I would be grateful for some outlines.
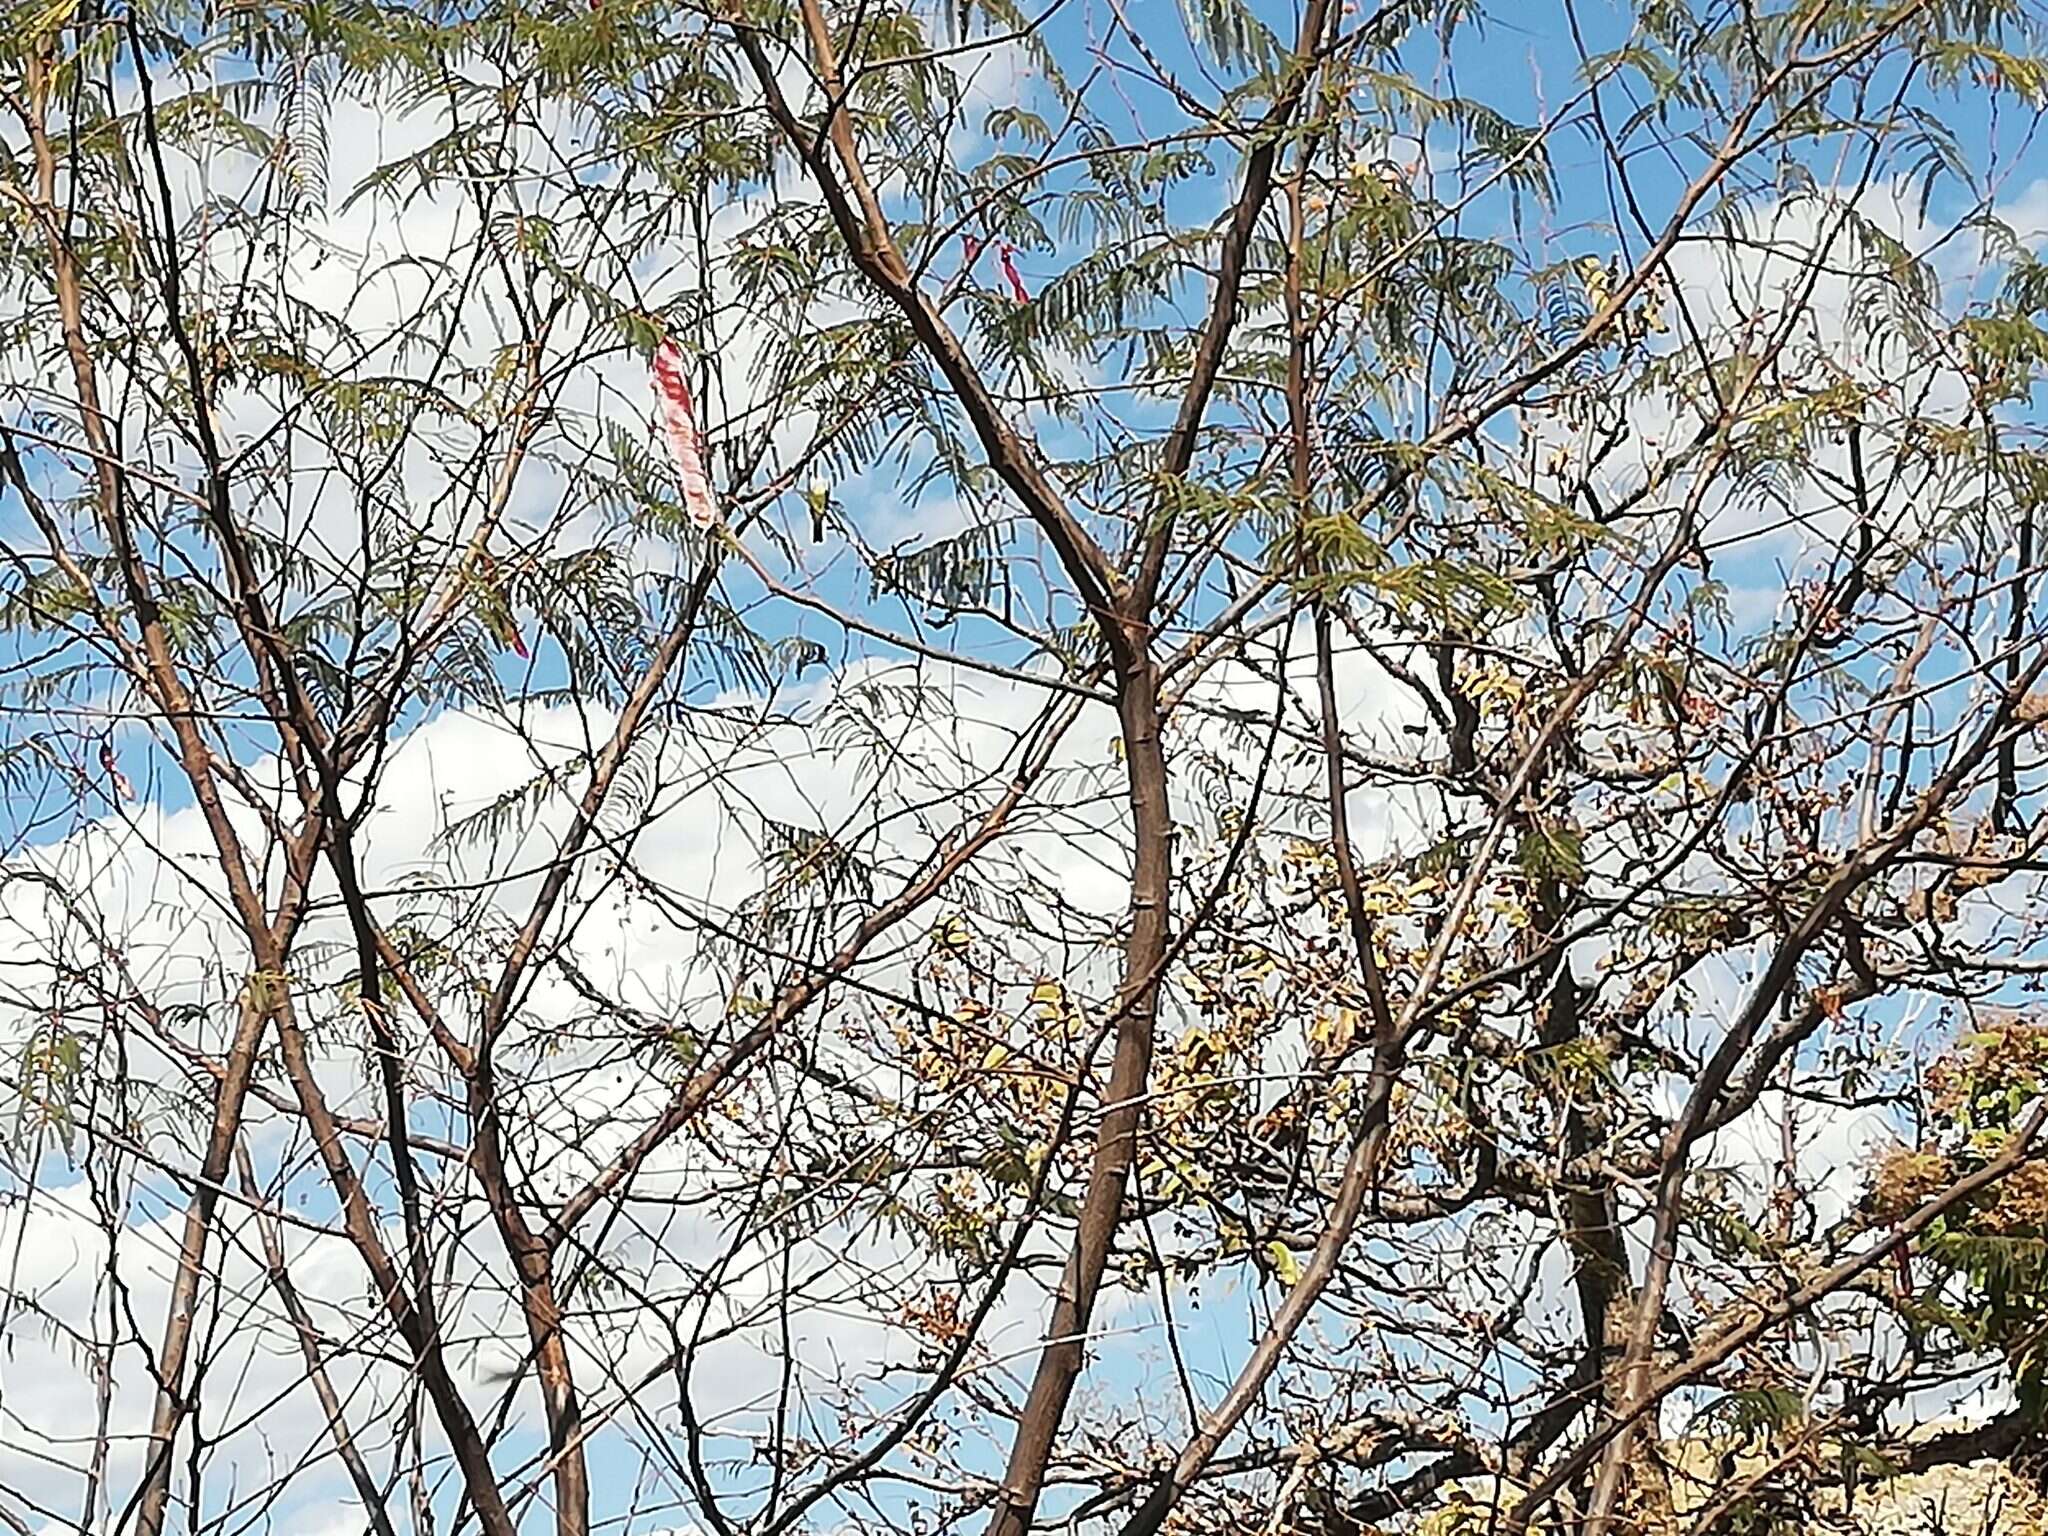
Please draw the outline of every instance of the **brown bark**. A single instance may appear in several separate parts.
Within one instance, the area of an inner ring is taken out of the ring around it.
[[[1075,1239],[1053,1310],[1048,1335],[1021,1414],[990,1528],[990,1536],[1019,1536],[1030,1525],[1056,1436],[1084,1359],[1084,1338],[1119,1222],[1135,1149],[1152,1056],[1159,980],[1168,951],[1172,824],[1154,663],[1142,652],[1119,679],[1119,716],[1124,735],[1128,797],[1134,821],[1135,853],[1116,1042],[1094,1155]]]

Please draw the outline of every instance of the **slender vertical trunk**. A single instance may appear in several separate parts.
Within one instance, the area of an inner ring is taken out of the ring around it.
[[[208,1235],[238,1133],[259,1039],[269,1015],[249,988],[240,999],[237,1027],[216,1095],[215,1113],[192,1198],[186,1210],[157,1366],[159,1386],[152,1417],[148,1468],[139,1511],[139,1530],[146,1536],[159,1536],[166,1518],[176,1430],[186,1411],[182,1386],[205,1268]]]
[[[517,1271],[522,1312],[533,1351],[550,1443],[557,1536],[587,1536],[590,1526],[590,1488],[581,1415],[556,1286],[553,1246],[534,1232],[519,1207],[506,1167],[497,1131],[497,1117],[487,1098],[489,1090],[480,1071],[472,1071],[470,1083],[476,1171],[501,1240]]]
[[[575,1389],[550,1258],[543,1248],[536,1261],[521,1259],[520,1270],[522,1307],[536,1356],[537,1371],[549,1433],[556,1500],[557,1536],[584,1536],[589,1529],[590,1492],[579,1397]]]
[[[1128,624],[1131,647],[1120,678],[1119,705],[1135,834],[1135,854],[1115,1049],[1097,1143],[1075,1239],[1053,1311],[1048,1337],[1032,1380],[989,1531],[991,1536],[1022,1536],[1032,1520],[1055,1439],[1084,1360],[1084,1339],[1121,1215],[1150,1073],[1160,975],[1168,952],[1172,827],[1156,672],[1139,624]]]
[[[1573,1285],[1578,1300],[1587,1380],[1599,1413],[1615,1413],[1621,1406],[1625,1384],[1609,1367],[1624,1358],[1635,1297],[1630,1263],[1623,1236],[1616,1187],[1612,1176],[1602,1172],[1573,1177],[1564,1194],[1565,1244],[1573,1264]],[[1552,990],[1542,1036],[1545,1046],[1560,1046],[1580,1037],[1579,990],[1566,965]],[[1580,1167],[1605,1136],[1604,1116],[1572,1101],[1565,1110],[1565,1157]],[[1545,901],[1544,919],[1553,932],[1562,921],[1561,912]]]

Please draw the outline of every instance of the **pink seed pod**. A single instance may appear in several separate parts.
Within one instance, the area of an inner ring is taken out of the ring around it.
[[[999,262],[1002,272],[1010,287],[1015,302],[1021,305],[1030,303],[1030,295],[1014,261],[1015,247],[1004,241],[999,250]]]
[[[654,355],[652,379],[671,456],[675,460],[686,509],[694,526],[707,529],[717,523],[718,515],[713,491],[705,468],[703,436],[696,420],[684,371],[684,356],[673,341],[664,340]]]

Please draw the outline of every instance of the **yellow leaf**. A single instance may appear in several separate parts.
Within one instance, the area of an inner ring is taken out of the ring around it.
[[[1042,979],[1033,986],[1030,999],[1039,1022],[1055,1022],[1065,1014],[1067,1007],[1066,993],[1061,983],[1048,979]]]
[[[1299,1282],[1301,1275],[1300,1265],[1286,1244],[1277,1239],[1267,1244],[1265,1251],[1273,1271],[1283,1284],[1292,1286]]]
[[[1311,1021],[1308,1032],[1310,1042],[1323,1054],[1340,1054],[1349,1050],[1359,1034],[1360,1016],[1354,1008],[1341,1007],[1328,1014],[1319,1014]]]
[[[1605,265],[1596,258],[1588,256],[1580,261],[1580,272],[1591,307],[1597,310],[1605,306],[1611,294],[1611,279]]]

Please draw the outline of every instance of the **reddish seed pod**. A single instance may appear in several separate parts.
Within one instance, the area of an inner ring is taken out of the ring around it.
[[[696,419],[684,371],[684,355],[673,341],[664,340],[655,353],[652,379],[670,452],[676,464],[686,509],[694,526],[707,529],[717,522],[716,503],[703,459],[703,438]]]

